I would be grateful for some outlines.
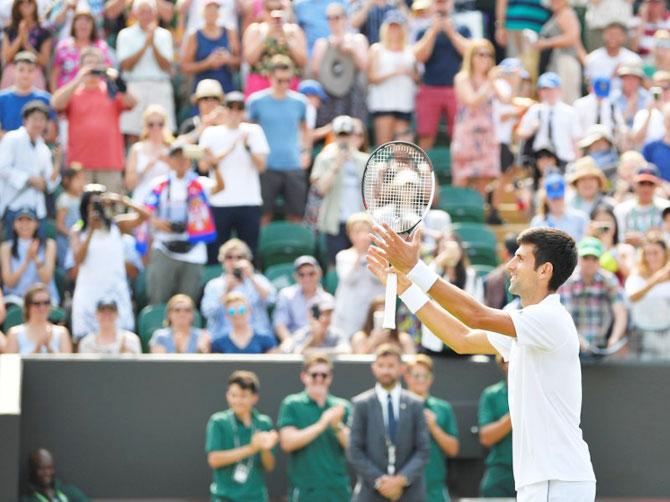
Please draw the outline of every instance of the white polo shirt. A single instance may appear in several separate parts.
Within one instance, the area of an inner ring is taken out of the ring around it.
[[[579,340],[575,325],[569,313],[561,304],[559,294],[551,294],[539,303],[522,309],[509,311],[517,334],[516,338],[488,332],[488,340],[509,364],[508,382],[509,392],[509,406],[513,431],[513,469],[517,491],[524,486],[547,480],[574,481],[595,481],[588,445],[583,439],[580,424],[582,397],[581,369],[579,357]]]
[[[572,162],[575,158],[575,151],[574,142],[582,137],[582,132],[574,107],[560,101],[553,107],[546,103],[539,103],[532,105],[522,118],[520,125],[520,130],[534,132],[535,136],[532,149],[536,151],[543,148],[552,147],[561,161]],[[551,139],[549,135],[549,121],[551,121]]]

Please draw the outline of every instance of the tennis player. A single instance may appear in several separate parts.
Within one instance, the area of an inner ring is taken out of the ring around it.
[[[368,257],[368,267],[381,281],[386,278],[389,262],[398,274],[398,294],[407,307],[433,332],[459,354],[494,354],[498,351],[509,364],[509,405],[513,431],[513,466],[518,502],[594,502],[596,485],[588,447],[583,439],[580,424],[582,392],[578,334],[572,318],[560,302],[557,290],[573,272],[577,262],[576,242],[566,233],[556,229],[534,228],[525,231],[518,237],[519,249],[507,265],[510,276],[510,292],[520,297],[522,310],[506,311],[490,308],[480,303],[457,287],[443,280],[419,259],[421,236],[418,230],[407,243],[388,226],[376,227]]]

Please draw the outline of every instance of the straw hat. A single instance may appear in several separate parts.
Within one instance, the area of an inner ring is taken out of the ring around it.
[[[598,179],[601,191],[605,189],[607,185],[607,180],[600,168],[598,166],[593,158],[589,156],[585,156],[574,162],[572,166],[572,170],[568,176],[568,182],[574,186],[578,180],[588,177],[594,177]]]

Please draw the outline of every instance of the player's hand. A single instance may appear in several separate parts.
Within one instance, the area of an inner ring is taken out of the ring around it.
[[[382,284],[386,285],[387,274],[392,271],[397,275],[397,289],[398,295],[402,294],[405,290],[411,286],[411,282],[404,273],[389,268],[389,264],[383,253],[378,247],[370,246],[367,256],[368,268]]]
[[[383,257],[392,265],[394,269],[406,275],[418,262],[420,258],[421,238],[421,229],[418,229],[414,232],[410,241],[406,241],[395,232],[388,224],[384,224],[375,226],[371,235],[372,240]]]

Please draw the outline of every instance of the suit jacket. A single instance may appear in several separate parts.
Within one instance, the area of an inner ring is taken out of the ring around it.
[[[388,455],[382,407],[373,388],[353,398],[353,408],[349,446],[347,456],[357,474],[357,482],[351,502],[380,502],[387,501],[374,487],[376,479],[387,474]],[[424,469],[429,459],[430,449],[429,435],[423,412],[423,402],[405,390],[402,389],[399,404],[399,414],[396,432],[396,475],[404,475],[410,483],[400,500],[404,502],[418,502],[426,500],[426,489],[424,475]]]

